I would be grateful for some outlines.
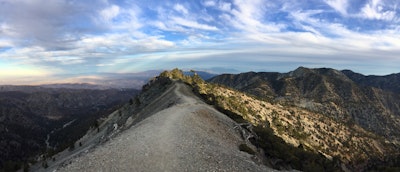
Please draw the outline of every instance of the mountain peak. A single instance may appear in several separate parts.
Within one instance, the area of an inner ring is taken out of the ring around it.
[[[296,78],[305,77],[317,76],[317,78],[324,78],[331,79],[335,79],[339,81],[346,82],[351,82],[351,81],[345,74],[338,70],[330,68],[310,68],[300,67],[295,70],[291,72],[289,72],[287,76]]]
[[[310,69],[305,67],[299,66],[301,67],[299,67],[293,71],[289,72],[289,76],[294,77],[299,77],[303,76],[308,73],[312,72],[313,70]]]

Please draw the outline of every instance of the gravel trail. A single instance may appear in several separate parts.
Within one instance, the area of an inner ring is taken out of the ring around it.
[[[244,142],[234,128],[235,124],[232,120],[220,113],[210,106],[204,103],[194,95],[189,87],[181,83],[175,82],[172,90],[168,94],[168,98],[176,100],[174,104],[169,106],[141,121],[104,144],[94,149],[71,160],[70,164],[57,170],[58,171],[172,171],[274,171],[274,170],[254,162],[252,155],[239,151],[238,145]],[[153,103],[155,107],[158,103]]]

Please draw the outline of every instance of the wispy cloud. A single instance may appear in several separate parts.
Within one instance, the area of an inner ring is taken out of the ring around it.
[[[191,21],[180,17],[172,17],[171,19],[173,23],[177,24],[178,25],[190,28],[205,30],[217,31],[218,29],[217,27],[204,24],[199,23],[195,21]]]
[[[208,7],[212,7],[216,5],[216,2],[213,0],[207,0],[203,2],[204,6]]]
[[[264,16],[267,15],[267,10],[269,2],[262,0],[247,1],[241,0],[235,0],[232,4],[226,3],[220,4],[219,8],[223,11],[227,11],[228,13],[222,17],[228,22],[235,28],[239,30],[254,34],[270,32],[277,32],[281,30],[284,26],[281,24],[277,24],[272,21],[267,21]]]
[[[173,8],[175,8],[173,9],[185,15],[188,14],[188,9],[186,9],[183,5],[179,4],[175,4]]]
[[[361,13],[360,16],[364,18],[371,19],[382,20],[391,21],[395,19],[396,15],[396,10],[397,9],[386,6],[386,4],[381,0],[369,0],[369,2],[365,4],[365,6],[361,9]]]
[[[347,14],[347,10],[349,3],[348,5],[348,0],[325,0],[326,3],[331,7],[337,11],[341,14],[346,16]]]

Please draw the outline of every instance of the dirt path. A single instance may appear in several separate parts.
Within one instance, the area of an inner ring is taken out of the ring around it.
[[[181,83],[175,83],[173,90],[169,98],[178,100],[175,104],[145,119],[103,145],[98,147],[86,154],[80,156],[72,160],[72,163],[56,171],[274,171],[262,165],[258,165],[252,161],[252,155],[242,152],[238,150],[238,145],[243,142],[237,132],[233,129],[235,125],[233,121],[198,99],[192,92],[189,87]]]

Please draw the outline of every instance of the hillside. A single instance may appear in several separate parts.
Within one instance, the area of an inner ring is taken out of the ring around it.
[[[387,75],[385,76],[380,76],[370,75],[366,76],[358,73],[356,73],[350,70],[343,70],[342,73],[344,74],[359,85],[369,87],[373,87],[387,91],[389,91],[400,94],[400,73]]]
[[[90,126],[94,124],[97,119],[114,111],[120,104],[125,103],[139,91],[135,90],[116,90],[114,89],[100,90],[53,88],[47,88],[35,86],[0,86],[0,169],[4,168],[5,172],[20,168],[21,165],[36,161],[38,155],[47,152],[51,153],[55,151],[59,151],[69,147],[71,143],[82,136]]]
[[[251,115],[247,118],[255,122],[267,120],[271,125],[277,127],[276,131],[290,135],[291,130],[298,132],[306,141],[314,149],[328,155],[341,157],[343,161],[351,163],[353,167],[360,166],[368,166],[379,161],[386,161],[387,157],[399,163],[398,154],[393,152],[399,150],[399,132],[400,127],[399,108],[399,94],[364,85],[360,85],[341,72],[333,69],[309,69],[301,67],[292,72],[286,73],[244,73],[236,75],[221,75],[208,80],[211,82],[220,84],[248,93],[254,97],[244,102],[244,97],[236,96],[237,103],[243,105],[249,104],[246,109]],[[298,144],[299,139],[293,139],[289,137],[285,141]],[[274,105],[268,108],[273,110],[265,111],[263,103]],[[216,93],[235,93],[235,91],[217,90]],[[233,95],[218,95],[226,98],[235,99]],[[271,114],[266,118],[263,114]]]
[[[243,92],[222,85],[205,82],[198,74],[185,75],[178,69],[163,72],[144,86],[141,94],[132,99],[130,103],[125,105],[108,116],[97,121],[97,127],[93,127],[73,145],[80,145],[47,158],[42,163],[42,167],[36,165],[31,168],[35,171],[97,171],[106,169],[112,171],[197,171],[201,169],[208,171],[262,171],[285,170],[318,171],[395,171],[400,169],[399,148],[396,141],[396,135],[385,137],[363,126],[350,118],[338,118],[330,112],[326,113],[297,104],[297,100],[308,101],[302,95],[317,96],[315,90],[326,90],[317,81],[329,85],[333,82],[328,93],[318,92],[322,96],[314,99],[313,103],[333,95],[335,82],[345,82],[341,89],[345,94],[351,88],[351,92],[362,93],[367,88],[361,88],[346,76],[335,70],[329,69],[311,69],[301,68],[293,72],[283,74],[266,72],[262,78],[256,73],[248,73],[252,76],[245,80],[245,74],[239,74],[241,81],[234,75],[222,75],[225,81],[231,81],[259,93],[266,93],[268,89],[276,94],[266,98]],[[282,79],[281,83],[268,84],[263,78],[270,80]],[[296,84],[288,84],[286,80],[295,80]],[[258,84],[263,85],[261,89],[254,87]],[[280,93],[271,88],[281,88]],[[282,91],[286,96],[278,96]],[[312,78],[320,79],[313,83]],[[291,88],[294,94],[288,94]],[[304,82],[299,79],[309,79]],[[301,84],[302,91],[298,88]]]
[[[287,73],[246,73],[235,75],[221,75],[211,79],[210,82],[221,84],[253,95],[259,98],[273,102],[291,105],[303,108],[320,113],[344,123],[355,123],[367,130],[390,139],[391,141],[398,142],[400,137],[399,133],[400,127],[400,95],[389,91],[380,89],[376,87],[371,87],[354,81],[338,70],[322,68],[318,69],[297,68],[295,71]],[[392,81],[397,83],[397,80]]]

